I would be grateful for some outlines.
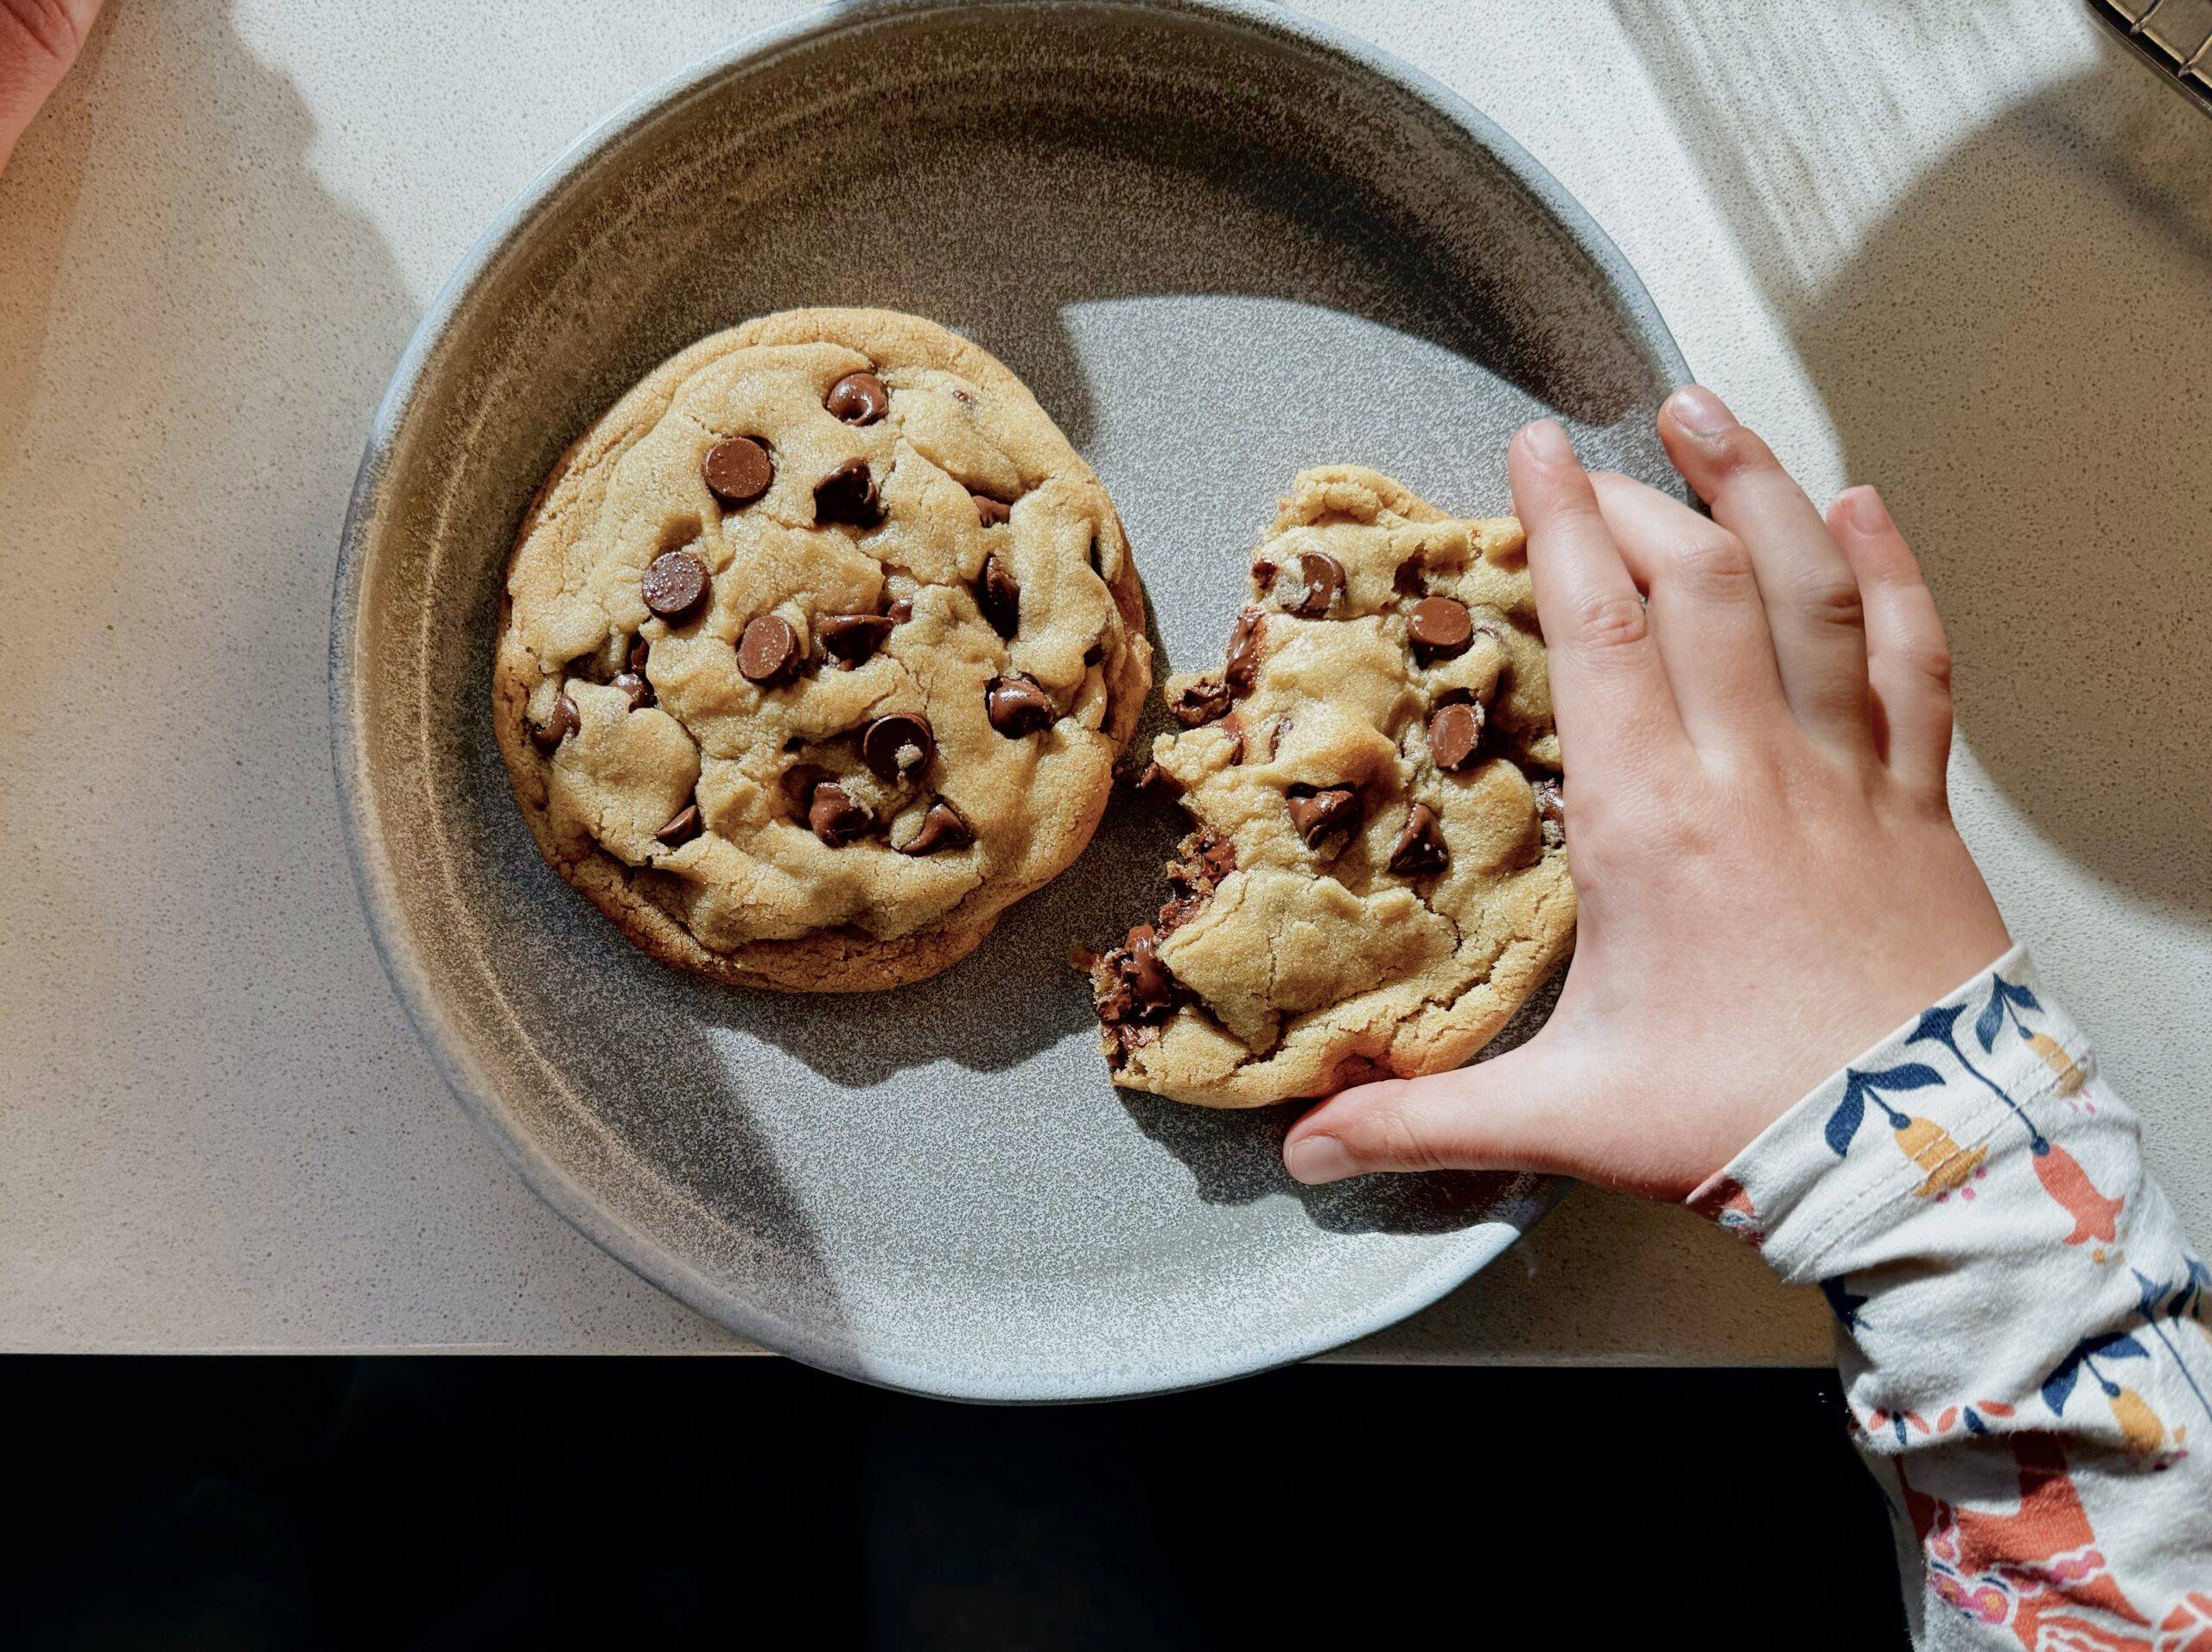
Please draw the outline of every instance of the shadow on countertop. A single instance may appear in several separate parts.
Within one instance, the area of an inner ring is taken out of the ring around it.
[[[1961,735],[2019,812],[2073,860],[2133,898],[2203,923],[2212,912],[2212,742],[2204,736],[2212,691],[2212,469],[2202,459],[2212,416],[2212,125],[2107,41],[2084,73],[2013,104],[1933,162],[1832,274],[1802,268],[1803,249],[1823,244],[1825,191],[1847,204],[1887,152],[1853,153],[1847,129],[1821,155],[1802,143],[1790,117],[1838,93],[1802,65],[1765,62],[1754,76],[1732,54],[1758,48],[1712,18],[1619,5],[1615,11],[1679,115],[1678,130],[1789,327],[1840,436],[1853,480],[1878,483],[1920,556],[1954,644]],[[2007,50],[2001,19],[1954,7],[1929,25],[1926,60]],[[1853,88],[1870,133],[1914,114],[1879,86]]]

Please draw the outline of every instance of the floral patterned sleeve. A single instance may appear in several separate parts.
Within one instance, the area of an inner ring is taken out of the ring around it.
[[[1887,1494],[1897,1525],[1916,1647],[2025,1647],[2037,1652],[2212,1652],[2212,1332],[2207,1326],[2209,1274],[2140,1159],[2138,1121],[2106,1085],[2083,1037],[2040,989],[2018,948],[1804,1098],[1692,1198],[1692,1206],[1757,1248],[1786,1279],[1820,1284],[1838,1321],[1839,1357],[1858,1446]]]

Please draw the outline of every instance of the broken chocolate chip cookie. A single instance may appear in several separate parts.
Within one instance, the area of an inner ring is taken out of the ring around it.
[[[1569,950],[1577,911],[1564,849],[1566,814],[1543,651],[1518,523],[1453,519],[1376,472],[1343,466],[1300,474],[1252,565],[1251,588],[1217,671],[1170,678],[1165,694],[1181,729],[1155,740],[1144,789],[1184,810],[1192,829],[1168,875],[1171,895],[1156,918],[1089,965],[1107,1059],[1117,1084],[1205,1106],[1243,1107],[1322,1095],[1356,1079],[1440,1072],[1472,1058]]]

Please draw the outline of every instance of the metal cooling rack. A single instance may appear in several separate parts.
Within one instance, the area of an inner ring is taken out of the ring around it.
[[[2181,89],[2202,111],[2212,115],[2212,0],[2086,0],[2092,12],[2169,83]]]

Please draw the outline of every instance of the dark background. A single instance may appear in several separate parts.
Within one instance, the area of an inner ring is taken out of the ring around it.
[[[774,1359],[171,1358],[0,1361],[16,1537],[0,1548],[0,1639],[10,1646],[114,1649],[652,1647],[737,1636],[752,1644],[973,1649],[1308,1646],[1891,1648],[1904,1636],[1881,1496],[1849,1449],[1835,1378],[1825,1372],[1304,1367],[1170,1398],[1050,1409],[961,1407],[884,1394]]]

